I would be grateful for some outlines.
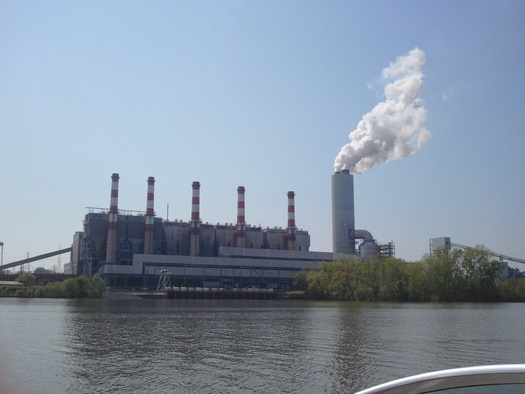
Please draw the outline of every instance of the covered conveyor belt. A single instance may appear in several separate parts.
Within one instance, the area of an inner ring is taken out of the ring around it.
[[[518,258],[505,255],[497,253],[491,251],[487,251],[488,254],[495,257],[499,258],[501,260],[506,260],[520,263],[525,264],[525,260],[523,259]],[[451,242],[450,245],[460,248],[465,249],[471,249],[471,247]]]
[[[0,270],[14,267],[29,263],[35,261],[41,260],[44,259],[58,255],[71,252],[72,248],[71,247],[69,248],[61,249],[53,252],[47,253],[32,257],[17,261],[8,264],[2,265],[0,266]]]

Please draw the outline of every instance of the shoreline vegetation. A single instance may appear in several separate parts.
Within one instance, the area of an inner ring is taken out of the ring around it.
[[[515,277],[519,270],[508,268],[512,275],[508,278],[503,278],[501,274],[502,265],[499,261],[492,259],[489,251],[484,246],[465,250],[455,249],[443,249],[431,255],[425,255],[420,262],[409,262],[392,257],[363,260],[350,256],[331,262],[322,262],[319,270],[302,271],[297,273],[294,279],[295,290],[277,294],[279,299],[388,302],[525,302],[525,278]],[[19,275],[16,280],[23,285],[16,288],[0,285],[0,297],[53,298],[130,298],[131,293],[120,289],[114,294],[108,291],[105,281],[97,274],[90,278],[83,276],[67,279],[61,282],[52,282],[45,285],[36,285],[36,277],[28,271]]]
[[[410,263],[393,257],[381,258],[374,258],[364,261],[351,256],[332,262],[322,262],[320,270],[299,272],[295,278],[294,284],[296,289],[304,290],[306,299],[350,301],[427,302],[525,302],[525,279],[516,277],[503,278],[501,273],[502,265],[499,261],[492,259],[489,251],[483,246],[463,250],[447,248],[438,251],[431,255],[427,255],[419,262]],[[513,277],[519,270],[509,268]]]
[[[69,278],[62,281],[51,282],[45,285],[36,285],[36,278],[31,272],[26,272],[21,274],[17,277],[16,281],[23,284],[18,288],[12,289],[7,286],[0,286],[0,297],[14,297],[37,298],[102,298],[107,287],[104,281],[100,275],[96,274],[91,278],[83,275],[75,278]]]

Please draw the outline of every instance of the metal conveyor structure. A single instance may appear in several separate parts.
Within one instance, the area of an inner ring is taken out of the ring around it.
[[[10,263],[9,264],[5,264],[0,266],[0,270],[6,269],[18,266],[36,261],[63,254],[71,252],[72,248],[70,247],[47,253],[28,258]]]

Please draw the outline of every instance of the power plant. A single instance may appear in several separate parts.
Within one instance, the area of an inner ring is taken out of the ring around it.
[[[251,226],[245,222],[245,186],[237,187],[237,223],[216,224],[204,223],[200,216],[200,183],[196,181],[191,184],[191,212],[189,221],[176,220],[170,221],[154,216],[154,192],[155,178],[147,178],[146,211],[126,211],[118,208],[120,174],[111,174],[110,209],[89,208],[83,223],[83,231],[75,233],[71,250],[71,261],[67,266],[67,273],[92,275],[98,271],[110,286],[153,287],[162,272],[169,271],[172,283],[179,286],[218,287],[244,288],[251,287],[281,290],[291,289],[295,272],[307,269],[318,269],[322,261],[331,261],[344,255],[367,257],[384,254],[393,255],[393,242],[386,247],[379,246],[367,230],[355,230],[354,217],[353,176],[345,169],[332,175],[333,252],[310,252],[310,236],[308,232],[296,227],[295,214],[295,194],[292,190],[287,193],[287,228]],[[356,250],[356,239],[362,241]]]

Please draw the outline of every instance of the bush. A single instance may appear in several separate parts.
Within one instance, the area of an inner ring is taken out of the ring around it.
[[[65,296],[64,291],[63,282],[51,282],[46,285],[43,297],[48,298],[61,298]]]
[[[35,285],[36,281],[36,276],[29,272],[24,272],[17,277],[16,281],[20,282],[21,283],[25,286],[31,286]]]
[[[74,278],[69,278],[61,282],[51,282],[44,286],[34,286],[34,276],[30,273],[23,273],[17,279],[26,285],[16,290],[10,289],[6,286],[0,287],[0,297],[12,296],[23,297],[54,298],[102,298],[106,287],[105,281],[97,274],[90,278],[85,276],[81,276]]]
[[[85,276],[80,276],[74,279],[76,284],[76,293],[75,298],[87,298],[89,294],[89,290],[91,286],[91,284],[90,279]]]
[[[75,277],[75,279],[71,278],[70,278],[68,279],[67,279],[62,282],[63,286],[64,297],[67,298],[77,298],[78,292],[79,291],[78,284]]]
[[[461,250],[457,249],[442,249],[431,255],[425,256],[421,262],[409,263],[392,257],[361,260],[354,257],[348,257],[332,262],[322,262],[319,271],[309,271],[306,277],[296,277],[296,285],[306,281],[306,296],[310,298],[336,300],[373,301],[438,301],[442,302],[511,301],[525,301],[525,279],[511,278],[504,281],[501,277],[499,262],[490,259],[490,252],[482,246],[474,249]]]
[[[104,293],[106,289],[106,284],[105,282],[99,274],[95,274],[91,279],[91,282],[89,292],[89,298],[102,298]]]

